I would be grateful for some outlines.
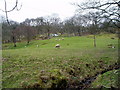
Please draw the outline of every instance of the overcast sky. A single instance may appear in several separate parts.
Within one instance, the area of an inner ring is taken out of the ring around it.
[[[15,21],[21,22],[25,20],[27,18],[35,18],[43,16],[43,17],[46,16],[54,14],[54,13],[59,15],[59,17],[63,20],[68,17],[70,17],[74,15],[76,8],[73,4],[72,6],[71,3],[79,2],[79,3],[83,0],[19,0],[18,9],[22,3],[22,7],[20,11],[13,10],[15,11],[8,13],[9,19],[11,19]],[[8,10],[12,8],[15,4],[15,0],[6,0],[7,2],[7,4]],[[0,0],[0,9],[3,9],[4,11],[4,0]],[[0,13],[0,14],[5,15],[1,10]]]

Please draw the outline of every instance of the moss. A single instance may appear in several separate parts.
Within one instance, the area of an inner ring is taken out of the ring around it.
[[[38,82],[30,85],[24,86],[26,88],[65,88],[67,85],[67,79],[62,73],[59,69],[53,69],[48,72],[44,73],[42,73],[40,74],[38,80]]]
[[[51,89],[52,88],[65,88],[67,85],[67,80],[65,78],[57,77],[52,83]]]
[[[49,72],[51,72],[50,77],[52,81],[51,80],[52,83],[51,88],[63,88],[64,86],[64,89],[67,85],[67,78],[64,77],[66,76],[63,76],[61,71],[58,69],[54,69]]]
[[[69,67],[69,68],[66,69],[67,72],[71,75],[75,75],[75,70],[74,69]]]
[[[24,88],[28,86],[28,83],[24,81],[25,82],[21,82],[21,86]]]
[[[49,79],[49,76],[41,76],[40,78],[43,83],[47,83]]]
[[[92,88],[100,88],[98,87],[103,86],[109,88],[114,87],[118,88],[119,84],[118,86],[118,82],[116,82],[118,78],[118,71],[120,71],[120,68],[119,70],[115,70],[109,71],[103,74],[99,75],[96,79],[91,85]]]

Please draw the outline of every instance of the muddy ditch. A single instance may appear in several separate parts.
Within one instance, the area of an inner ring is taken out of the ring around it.
[[[114,65],[109,65],[107,69],[106,67],[104,70],[97,72],[92,76],[89,76],[80,81],[79,80],[77,81],[71,81],[72,79],[71,80],[67,79],[63,74],[62,76],[62,72],[61,72],[57,69],[51,71],[51,74],[47,76],[41,75],[40,76],[39,82],[37,83],[35,83],[31,85],[23,86],[23,88],[44,88],[48,86],[49,85],[48,89],[49,88],[64,88],[65,90],[69,90],[70,88],[74,88],[84,90],[82,89],[90,88],[91,83],[99,76],[97,75],[103,74],[109,71],[114,70],[120,69],[120,64],[119,66],[116,62]],[[73,74],[72,76],[77,76]]]
[[[116,70],[120,69],[120,64],[119,66],[116,62],[114,65],[111,65],[106,69],[102,71],[96,73],[95,75],[84,79],[78,83],[77,81],[77,83],[75,82],[71,84],[68,85],[67,88],[77,88],[82,90],[88,88],[90,88],[91,83],[99,76],[97,75],[103,74],[107,72],[112,70]],[[103,88],[105,87],[100,87]]]

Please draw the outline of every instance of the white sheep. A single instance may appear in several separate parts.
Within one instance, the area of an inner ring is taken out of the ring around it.
[[[39,45],[36,46],[39,47]]]
[[[115,46],[112,46],[112,48],[115,48]]]
[[[64,38],[61,39],[64,40]]]
[[[56,48],[60,48],[60,44],[56,44],[55,47]]]

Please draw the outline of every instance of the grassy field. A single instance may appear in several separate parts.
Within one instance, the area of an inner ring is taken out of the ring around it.
[[[57,87],[63,87],[67,85],[67,84],[71,85],[84,79],[87,77],[94,76],[96,73],[101,71],[112,65],[117,62],[118,58],[118,38],[113,34],[99,34],[101,35],[97,35],[96,42],[97,40],[97,46],[95,49],[93,46],[93,37],[92,35],[79,37],[64,37],[65,40],[61,40],[59,41],[55,39],[59,39],[63,38],[63,37],[58,37],[47,40],[35,40],[30,42],[30,45],[26,45],[26,42],[22,42],[18,43],[16,48],[14,48],[12,43],[7,44],[3,44],[3,49],[2,53],[3,59],[3,66],[2,64],[3,72],[3,88],[12,88],[33,87],[40,87],[44,88]],[[116,47],[114,48],[108,48],[107,44],[112,44]],[[58,48],[54,48],[56,44],[60,44],[62,48],[56,49]],[[102,81],[98,80],[97,83],[102,85]],[[117,87],[113,82],[112,85]],[[113,37],[116,39],[111,39]],[[39,45],[38,47],[36,46]],[[93,86],[95,85],[94,83]]]
[[[109,71],[103,74],[104,75],[99,75],[95,81],[91,84],[91,87],[94,88],[103,86],[107,88],[110,88],[112,86],[113,87],[117,87],[118,85],[118,80],[117,82],[118,78],[118,77],[120,70],[119,68],[119,70],[115,70]]]

